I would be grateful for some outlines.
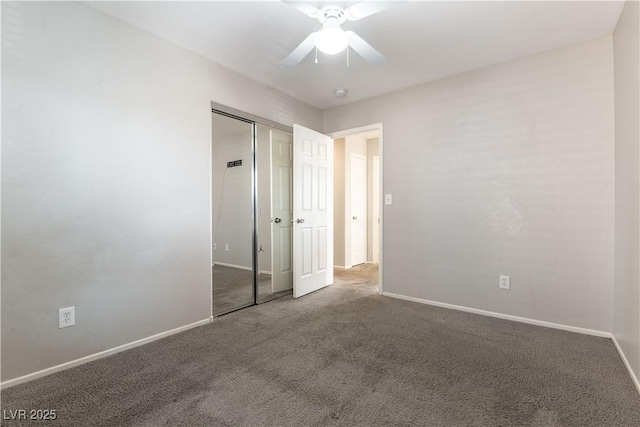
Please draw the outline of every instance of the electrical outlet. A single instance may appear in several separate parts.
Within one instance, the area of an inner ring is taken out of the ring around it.
[[[75,307],[68,307],[59,309],[59,328],[64,328],[69,327],[75,325]]]
[[[510,290],[510,276],[500,275],[499,288],[501,289]]]
[[[229,244],[227,243],[225,243],[225,251],[228,252],[229,250]]]

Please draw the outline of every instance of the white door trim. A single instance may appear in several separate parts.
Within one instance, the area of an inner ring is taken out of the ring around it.
[[[380,232],[380,255],[379,266],[378,291],[381,295],[384,291],[383,273],[384,267],[384,211],[383,207],[384,179],[384,163],[383,158],[384,154],[383,135],[383,123],[379,122],[374,124],[348,129],[327,133],[327,135],[334,139],[340,138],[355,134],[377,130],[379,135],[379,150],[380,166],[379,175],[380,179],[379,186],[379,196]]]

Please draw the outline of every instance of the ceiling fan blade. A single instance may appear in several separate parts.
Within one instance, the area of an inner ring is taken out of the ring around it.
[[[392,5],[388,2],[372,1],[363,1],[350,7],[345,10],[345,16],[347,20],[354,21],[361,19],[373,14],[381,11],[390,7]]]
[[[349,42],[349,46],[366,60],[370,63],[375,64],[379,64],[385,61],[385,57],[368,43],[355,33],[352,31],[346,31],[345,33],[347,34]]]
[[[315,38],[318,32],[313,32],[302,41],[282,62],[282,65],[288,68],[294,67],[298,64],[312,51],[315,46]]]
[[[307,3],[302,1],[292,0],[281,0],[285,3],[297,9],[306,15],[312,18],[318,18],[320,15],[320,10],[313,6]]]

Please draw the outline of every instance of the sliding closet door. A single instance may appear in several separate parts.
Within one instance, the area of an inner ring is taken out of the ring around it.
[[[254,123],[213,113],[212,133],[212,212],[213,254],[213,315],[215,316],[254,304],[254,294],[253,249],[254,239],[253,208],[253,143]]]

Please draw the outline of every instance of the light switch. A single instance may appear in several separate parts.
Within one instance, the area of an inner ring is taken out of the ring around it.
[[[392,194],[385,194],[385,205],[392,205]]]

